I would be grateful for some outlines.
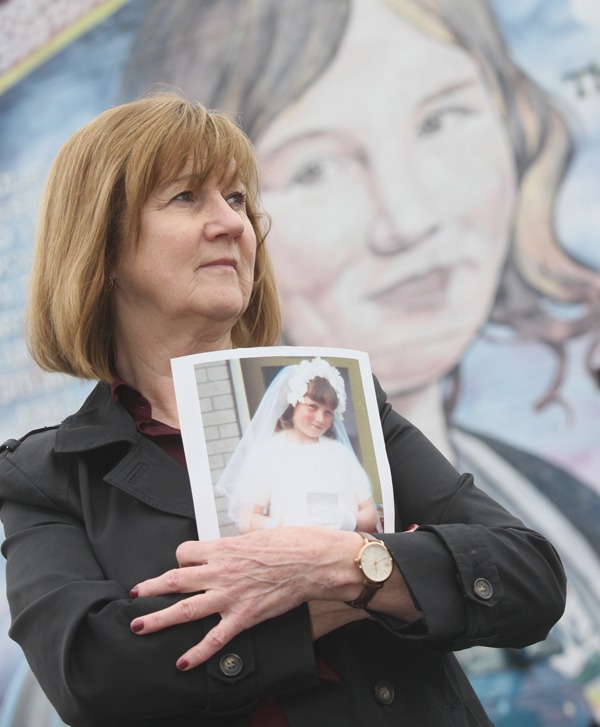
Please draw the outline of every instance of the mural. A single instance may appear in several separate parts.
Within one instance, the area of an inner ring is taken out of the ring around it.
[[[600,203],[600,10],[593,0],[381,0],[263,0],[251,4],[237,0],[131,0],[125,3],[90,3],[87,20],[60,50],[17,81],[9,59],[0,58],[6,79],[0,99],[0,391],[2,440],[59,420],[76,408],[90,386],[37,371],[28,361],[22,333],[25,292],[39,192],[49,165],[62,141],[105,107],[136,96],[151,83],[167,82],[207,104],[234,112],[256,145],[263,172],[264,205],[273,218],[270,242],[279,277],[287,342],[308,345],[333,345],[368,350],[373,368],[398,409],[415,422],[459,468],[475,473],[481,485],[534,527],[548,534],[561,552],[570,580],[569,607],[555,634],[561,648],[551,662],[566,678],[580,682],[600,712],[600,450],[597,437],[600,299]],[[19,657],[7,638],[1,647],[3,691]],[[0,628],[8,628],[7,607],[0,601]],[[41,48],[63,28],[59,23],[55,35],[39,33]]]

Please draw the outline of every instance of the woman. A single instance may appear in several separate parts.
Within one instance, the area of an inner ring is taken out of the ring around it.
[[[395,408],[417,424],[458,468],[476,473],[481,487],[558,545],[573,588],[561,640],[567,653],[560,665],[569,676],[581,676],[600,654],[600,501],[596,493],[562,470],[494,439],[459,429],[450,417],[459,392],[458,367],[467,349],[484,330],[521,340],[541,342],[560,357],[557,376],[538,404],[558,402],[567,341],[598,326],[600,289],[599,275],[573,260],[560,245],[554,225],[555,200],[571,155],[569,135],[561,116],[545,96],[510,59],[487,0],[342,0],[172,3],[156,1],[134,45],[124,84],[125,96],[152,82],[169,81],[208,105],[235,111],[257,148],[262,170],[263,197],[273,219],[272,246],[283,308],[285,337],[291,343],[356,347],[366,350]],[[568,317],[562,314],[570,303],[578,304]]]
[[[340,529],[377,532],[379,519],[373,499],[369,478],[356,457],[343,422],[346,405],[346,393],[344,381],[339,371],[324,359],[317,357],[282,369],[269,387],[241,441],[219,480],[217,490],[228,497],[230,516],[241,532],[285,525],[315,525]]]
[[[197,541],[170,369],[171,357],[234,346],[272,343],[279,336],[279,316],[258,200],[255,163],[249,143],[233,123],[197,104],[167,93],[110,109],[81,129],[61,150],[49,175],[34,263],[29,315],[31,348],[37,362],[48,369],[101,380],[81,409],[62,423],[5,443],[0,459],[0,496],[13,638],[21,644],[38,679],[65,722],[75,726],[107,725],[326,725],[330,727],[371,724],[490,725],[450,651],[479,643],[520,646],[544,637],[564,608],[564,574],[553,547],[475,487],[471,475],[460,475],[413,426],[393,411],[377,387],[379,409],[393,481],[397,522],[420,523],[418,530],[373,536],[319,527],[279,527],[211,541]]]

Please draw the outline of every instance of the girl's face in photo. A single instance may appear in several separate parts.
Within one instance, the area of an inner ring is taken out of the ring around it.
[[[302,97],[278,116],[256,144],[263,170],[262,183],[264,204],[274,220],[270,239],[282,299],[285,331],[291,344],[334,345],[365,349],[370,353],[374,368],[391,393],[420,387],[450,371],[488,318],[509,244],[517,183],[512,150],[500,115],[475,61],[461,48],[429,37],[384,4],[355,2],[347,31],[333,63]]]
[[[324,434],[330,429],[333,423],[334,411],[328,406],[315,401],[306,395],[302,400],[296,404],[292,418],[293,430],[297,438],[305,443],[314,443]]]

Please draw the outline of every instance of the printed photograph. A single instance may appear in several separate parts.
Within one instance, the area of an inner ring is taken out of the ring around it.
[[[187,464],[190,474],[199,532],[207,538],[282,526],[317,526],[374,533],[393,530],[393,495],[367,355],[359,352],[297,347],[239,349],[173,359],[173,370]]]

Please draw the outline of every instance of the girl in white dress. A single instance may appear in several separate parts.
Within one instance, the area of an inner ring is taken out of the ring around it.
[[[230,516],[241,532],[287,525],[315,525],[339,529],[375,532],[380,526],[368,476],[356,457],[343,422],[346,400],[345,383],[338,370],[323,359],[318,357],[284,368],[270,385],[250,425],[218,483],[218,490],[228,495]]]

